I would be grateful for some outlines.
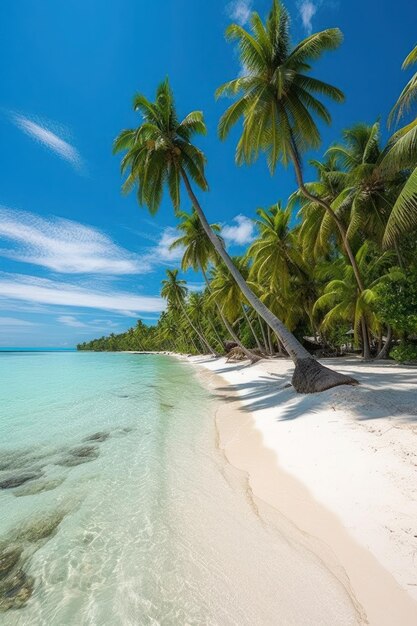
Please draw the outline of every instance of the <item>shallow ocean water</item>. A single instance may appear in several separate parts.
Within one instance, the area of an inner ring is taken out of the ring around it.
[[[202,387],[189,364],[164,356],[98,353],[0,353],[0,480],[29,473],[37,477],[11,489],[0,489],[0,547],[18,546],[23,552],[18,566],[33,580],[33,593],[24,606],[0,613],[0,623],[6,626],[157,625],[171,626],[208,624],[223,626],[313,625],[358,624],[356,610],[343,584],[300,541],[262,518],[250,495],[245,475],[230,466],[216,447],[215,413],[218,400]]]

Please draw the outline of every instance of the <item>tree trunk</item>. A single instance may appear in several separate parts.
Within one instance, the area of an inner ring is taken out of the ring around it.
[[[369,338],[367,326],[365,318],[362,315],[361,320],[361,328],[362,338],[363,354],[363,358],[368,361],[371,357],[370,350]]]
[[[384,345],[375,358],[375,360],[385,359],[389,356],[389,352],[391,347],[392,341],[392,329],[390,325],[388,325],[387,332],[387,336],[386,341]]]
[[[189,315],[183,302],[179,299],[179,304],[181,309],[189,324],[194,331],[197,335],[203,347],[206,346],[210,353],[214,356],[219,356],[210,345],[192,321]]]
[[[264,344],[264,348],[266,352],[267,350],[267,341],[264,328],[263,327],[263,321],[259,314],[257,314],[260,327],[263,340]]]
[[[271,356],[274,354],[274,351],[271,336],[271,329],[268,325],[267,327],[267,336],[268,342],[269,352]]]
[[[286,327],[265,305],[250,289],[243,277],[234,265],[232,260],[217,236],[212,230],[202,209],[192,189],[186,171],[181,167],[181,175],[190,198],[206,233],[218,254],[223,261],[245,297],[252,307],[279,336],[283,345],[295,364],[295,368],[292,380],[292,384],[297,392],[304,393],[311,393],[320,391],[344,384],[358,384],[355,379],[335,372],[317,362]]]
[[[213,298],[221,319],[226,329],[229,333],[233,339],[251,362],[255,362],[261,359],[252,352],[246,348],[239,338],[223,313],[220,305],[215,298]],[[203,267],[201,265],[200,267],[209,292],[210,294],[212,291],[206,273]]]
[[[213,321],[209,315],[208,317],[208,321],[212,329],[217,341],[220,346],[223,351],[224,349],[224,345],[222,340],[217,330]]]
[[[255,331],[252,323],[249,316],[246,311],[243,302],[241,306],[241,307],[246,320],[249,326],[258,348],[261,353],[262,351],[262,347]]]
[[[284,355],[282,344],[278,335],[276,333],[275,337],[276,336],[278,352],[279,355],[282,356]]]

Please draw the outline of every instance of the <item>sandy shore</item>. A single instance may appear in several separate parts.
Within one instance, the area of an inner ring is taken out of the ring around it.
[[[382,363],[366,364],[356,359],[331,361],[326,364],[353,375],[362,383],[357,387],[340,387],[320,394],[304,396],[296,394],[290,386],[292,364],[285,360],[265,360],[255,365],[227,364],[224,358],[190,357],[189,361],[197,366],[201,378],[222,401],[216,418],[220,446],[231,463],[248,474],[249,485],[254,495],[275,508],[315,542],[317,551],[330,569],[343,568],[354,596],[366,615],[367,622],[376,626],[411,626],[417,624],[417,368]]]

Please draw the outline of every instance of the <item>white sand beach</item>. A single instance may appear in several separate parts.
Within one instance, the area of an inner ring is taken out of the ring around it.
[[[189,357],[189,361],[198,367],[199,376],[222,401],[216,418],[220,447],[233,465],[246,472],[253,495],[274,507],[311,539],[311,545],[330,568],[342,567],[348,578],[354,596],[363,609],[368,623],[377,626],[411,626],[417,624],[417,368],[389,363],[365,363],[353,358],[328,361],[327,365],[355,376],[361,384],[356,387],[339,387],[320,394],[298,396],[290,386],[292,363],[282,359],[260,361],[257,365],[226,363],[225,358]]]

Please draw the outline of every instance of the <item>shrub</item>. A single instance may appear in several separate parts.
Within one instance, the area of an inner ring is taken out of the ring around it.
[[[402,343],[392,349],[390,355],[397,361],[401,363],[409,361],[417,361],[417,345],[410,343]]]

